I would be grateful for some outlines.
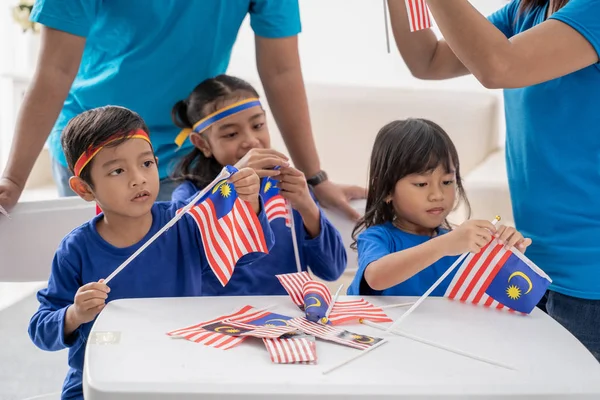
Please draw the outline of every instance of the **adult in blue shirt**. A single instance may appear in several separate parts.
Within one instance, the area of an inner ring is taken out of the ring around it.
[[[9,161],[0,181],[0,205],[8,209],[17,202],[31,169],[47,138],[53,165],[53,174],[61,195],[72,195],[68,185],[69,174],[60,144],[60,133],[70,119],[88,109],[106,105],[120,105],[138,112],[149,125],[152,143],[158,157],[161,191],[158,200],[168,200],[175,185],[168,179],[170,168],[192,147],[189,141],[177,152],[176,137],[180,130],[172,123],[170,113],[173,104],[185,97],[197,83],[226,71],[239,28],[247,13],[256,36],[257,66],[270,106],[297,168],[305,174],[321,205],[339,208],[351,217],[358,218],[358,214],[348,203],[349,196],[364,197],[364,189],[334,185],[321,169],[311,130],[308,108],[298,52],[297,36],[301,29],[298,0],[243,0],[209,1],[132,0],[124,1],[78,0],[36,0],[31,19],[43,25],[38,66],[21,108]]]
[[[532,238],[532,244],[528,249],[528,256],[553,279],[545,306],[548,313],[569,330],[600,360],[600,236],[600,114],[597,109],[600,102],[600,0],[514,0],[486,19],[465,0],[428,0],[429,8],[444,38],[439,41],[430,29],[409,33],[408,21],[404,0],[389,0],[393,31],[399,51],[414,76],[424,79],[446,79],[471,73],[487,88],[504,88],[507,133],[506,138],[506,155],[509,183],[516,226],[524,236]]]

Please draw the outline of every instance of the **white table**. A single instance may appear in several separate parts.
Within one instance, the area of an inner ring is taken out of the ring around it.
[[[114,301],[108,304],[95,323],[87,345],[84,372],[84,391],[86,400],[157,399],[260,399],[283,398],[287,400],[304,398],[351,399],[359,398],[398,399],[476,399],[500,398],[527,399],[535,397],[546,399],[600,399],[600,365],[579,342],[556,322],[537,309],[527,317],[438,298],[427,299],[402,325],[401,329],[412,334],[512,365],[517,370],[509,370],[473,360],[397,336],[389,336],[390,342],[355,361],[326,375],[322,371],[356,354],[357,350],[317,340],[318,365],[278,365],[271,362],[262,342],[253,338],[232,349],[225,351],[166,336],[165,332],[235,311],[247,304],[259,307],[278,304],[272,311],[291,316],[302,315],[288,297],[209,297],[201,298],[136,299]],[[384,332],[362,325],[348,325],[350,331],[382,337]],[[381,305],[413,300],[409,298],[366,297],[376,304]],[[403,309],[389,309],[388,314],[393,318],[403,313]]]

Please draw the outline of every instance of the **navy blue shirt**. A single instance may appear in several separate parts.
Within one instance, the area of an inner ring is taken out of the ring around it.
[[[96,224],[103,215],[101,214],[69,233],[60,244],[54,258],[47,288],[38,291],[39,308],[30,321],[29,334],[34,344],[43,350],[54,351],[69,348],[68,362],[70,367],[63,386],[62,399],[83,399],[82,376],[85,345],[94,321],[83,324],[68,337],[63,334],[66,310],[74,301],[74,297],[78,289],[85,284],[108,277],[115,269],[175,216],[177,210],[183,204],[160,202],[154,204],[151,211],[153,219],[150,230],[140,242],[127,248],[118,248],[105,241],[97,231]],[[191,216],[185,215],[172,227],[161,235],[109,283],[110,291],[107,301],[126,298],[176,297],[205,295],[205,280],[216,279],[206,260],[199,229]],[[271,248],[273,244],[273,235],[265,214],[262,210],[258,217],[264,232],[267,247]],[[250,253],[239,259],[236,269],[264,257],[265,253]]]
[[[215,295],[286,295],[287,293],[275,275],[288,273],[297,272],[291,230],[286,224],[284,218],[275,218],[270,223],[275,239],[275,243],[267,256],[263,257],[255,266],[236,268],[229,283],[224,287],[217,281],[216,277],[209,277],[205,280],[206,292]],[[294,210],[294,225],[298,243],[300,263],[303,271],[311,270],[317,277],[327,281],[333,281],[339,278],[345,269],[347,262],[347,254],[340,234],[320,209],[320,232],[315,238],[311,238],[304,226],[301,215]],[[199,190],[191,181],[185,181],[172,193],[172,201],[185,201]]]

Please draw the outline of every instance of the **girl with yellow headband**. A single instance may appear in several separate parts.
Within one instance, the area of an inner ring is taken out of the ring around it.
[[[173,200],[180,201],[188,198],[212,181],[225,165],[234,165],[238,168],[247,167],[253,168],[262,179],[260,191],[275,238],[275,245],[256,267],[236,269],[228,285],[224,287],[210,277],[205,289],[213,295],[286,295],[285,291],[275,275],[297,271],[293,248],[292,235],[286,216],[284,199],[292,205],[301,268],[306,271],[309,265],[315,275],[325,280],[332,281],[340,277],[346,266],[346,254],[340,234],[328,220],[312,196],[303,174],[290,165],[286,156],[270,148],[270,138],[265,114],[256,91],[250,84],[238,78],[226,75],[220,75],[200,83],[185,100],[180,101],[173,107],[172,116],[174,123],[183,129],[176,141],[179,146],[189,137],[195,148],[192,152],[185,156],[174,172],[174,178],[183,182],[173,193]]]

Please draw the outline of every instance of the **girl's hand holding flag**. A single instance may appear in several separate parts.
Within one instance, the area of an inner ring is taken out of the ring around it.
[[[280,174],[280,170],[274,168],[279,167],[285,167],[289,166],[289,160],[284,154],[270,148],[253,148],[243,157],[236,163],[235,167],[239,169],[247,167],[254,169],[260,178],[267,177],[272,177]]]
[[[254,170],[250,168],[242,168],[228,179],[229,183],[233,184],[239,198],[249,203],[256,214],[260,212],[259,194],[260,188],[260,178]]]

